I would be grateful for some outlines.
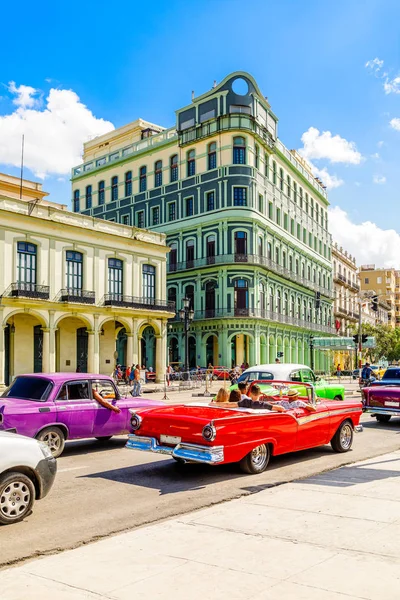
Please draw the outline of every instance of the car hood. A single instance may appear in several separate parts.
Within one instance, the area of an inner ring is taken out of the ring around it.
[[[5,431],[0,431],[0,448],[4,444],[9,445],[7,444],[12,444],[12,443],[17,440],[19,444],[24,442],[28,444],[33,444],[37,445],[37,441],[29,437]]]

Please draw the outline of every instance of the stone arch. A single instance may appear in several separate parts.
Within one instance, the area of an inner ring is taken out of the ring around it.
[[[286,363],[291,362],[290,353],[290,342],[289,337],[285,336],[283,342],[283,351],[284,353],[283,357],[283,361],[281,358],[281,362],[285,362]]]
[[[14,317],[15,315],[20,314],[30,315],[36,318],[42,326],[42,327],[47,328],[50,326],[47,320],[44,315],[43,315],[38,311],[30,309],[26,311],[22,309],[15,309],[8,313],[3,319],[2,325],[4,328],[7,324],[10,318]]]
[[[132,332],[132,326],[129,322],[128,320],[123,317],[111,317],[105,316],[100,322],[99,320],[98,326],[99,330],[101,330],[105,324],[109,323],[110,322],[120,323],[121,325],[120,329],[125,328],[126,332],[129,334],[133,333]]]
[[[75,313],[64,313],[58,317],[55,321],[54,326],[56,328],[58,328],[60,324],[63,320],[68,318],[81,320],[85,325],[88,330],[92,330],[93,328],[93,322],[86,316],[79,313],[73,314]]]
[[[276,348],[275,337],[272,335],[270,335],[269,338],[268,343],[269,341],[269,363],[274,363],[276,356]]]
[[[260,363],[263,364],[267,364],[268,362],[268,350],[267,339],[266,334],[261,334],[260,337]]]
[[[155,320],[151,319],[144,319],[138,326],[138,333],[139,337],[141,337],[145,328],[148,326],[154,327],[153,328],[156,336],[161,334],[161,327],[159,323]]]
[[[296,345],[296,341],[295,338],[291,338],[290,343],[290,362],[292,363],[296,363],[297,361]]]

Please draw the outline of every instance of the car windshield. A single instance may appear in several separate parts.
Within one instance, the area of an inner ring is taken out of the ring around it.
[[[52,388],[52,382],[45,378],[33,377],[17,377],[6,391],[1,396],[34,401],[46,401]]]
[[[382,378],[383,380],[390,379],[400,379],[400,368],[397,368],[393,369],[387,369]]]

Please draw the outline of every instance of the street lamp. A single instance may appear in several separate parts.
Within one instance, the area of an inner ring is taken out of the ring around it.
[[[190,328],[190,324],[194,318],[194,310],[189,308],[190,304],[190,299],[186,297],[181,301],[183,308],[179,310],[179,315],[180,319],[183,323],[184,327],[184,347],[185,351],[184,355],[185,357],[184,368],[184,372],[187,372],[189,370],[188,365],[188,332]]]
[[[314,371],[314,336],[312,335],[310,335],[309,345],[310,347],[310,366],[313,371]]]

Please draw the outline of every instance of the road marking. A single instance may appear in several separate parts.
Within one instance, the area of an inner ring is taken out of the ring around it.
[[[82,469],[89,468],[86,466],[79,466],[77,467],[73,467],[61,469],[58,469],[58,473],[67,472]]]

